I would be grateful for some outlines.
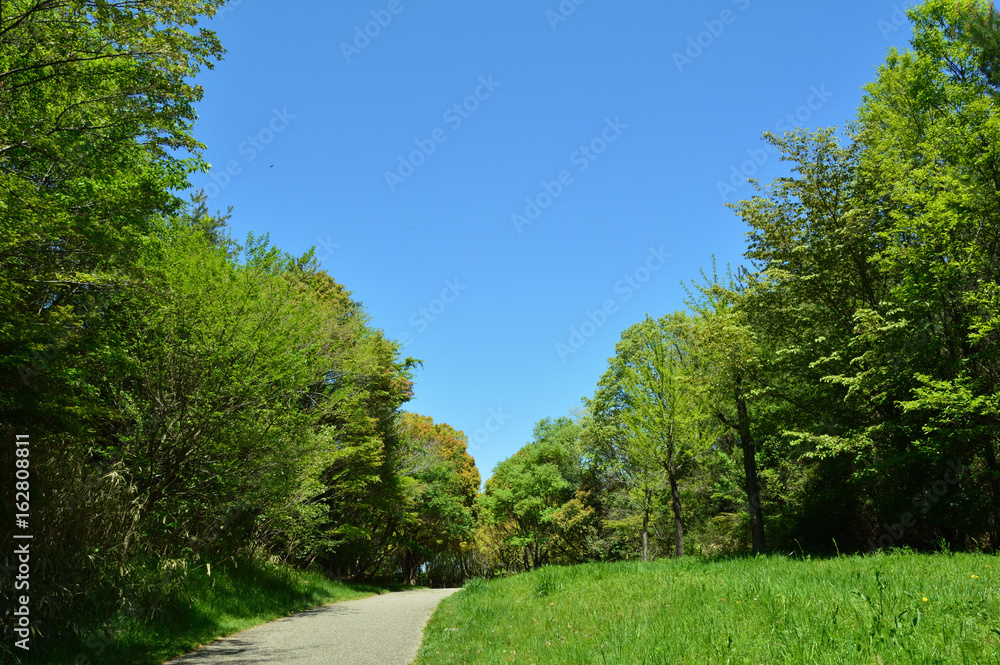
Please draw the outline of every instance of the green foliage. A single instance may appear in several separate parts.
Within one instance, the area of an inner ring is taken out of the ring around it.
[[[693,350],[693,321],[683,313],[676,313],[657,320],[649,318],[625,331],[607,370],[601,378],[594,399],[588,403],[594,415],[594,425],[604,429],[601,448],[594,452],[610,461],[624,482],[623,487],[641,516],[642,559],[647,560],[650,523],[661,494],[669,492],[668,503],[673,514],[672,528],[675,556],[682,556],[684,527],[680,484],[696,465],[696,460],[716,444],[718,426],[712,413],[702,408],[699,366]]]
[[[811,548],[833,537],[850,547],[861,547],[878,529],[881,515],[902,514],[915,490],[912,480],[938,476],[949,460],[969,463],[976,480],[990,489],[977,500],[968,496],[936,511],[912,536],[928,544],[944,533],[952,543],[1000,545],[1000,475],[996,447],[998,379],[996,342],[998,243],[996,180],[998,112],[989,81],[982,78],[983,36],[969,36],[970,12],[980,12],[978,21],[995,22],[992,9],[931,0],[910,11],[914,24],[913,51],[891,53],[866,95],[843,147],[832,130],[797,132],[770,139],[792,164],[792,174],[734,208],[751,227],[748,257],[757,269],[748,274],[744,308],[751,326],[770,349],[767,391],[785,403],[776,437],[787,441],[806,478],[795,506],[805,524],[813,524],[821,511],[838,504],[844,513],[827,523],[830,529],[809,538]]]
[[[955,549],[1000,549],[1000,197],[1000,112],[998,90],[1000,15],[989,3],[928,0],[908,12],[914,26],[911,51],[890,51],[847,129],[797,130],[765,137],[780,153],[790,172],[732,207],[749,228],[745,265],[733,273],[706,275],[689,290],[688,312],[648,319],[627,329],[591,401],[582,437],[592,489],[588,497],[603,555],[613,558],[645,557],[650,534],[654,558],[670,530],[679,556],[685,529],[702,552],[767,551],[765,530],[780,549],[866,551],[886,544],[934,549],[942,538]],[[924,495],[933,485],[939,490],[932,503]],[[511,536],[493,532],[490,546]],[[951,482],[943,480],[958,467],[965,470]],[[670,529],[662,512],[673,512]]]
[[[184,573],[213,560],[274,560],[349,578],[398,577],[442,582],[536,569],[551,564],[683,554],[685,541],[701,554],[766,550],[764,534],[782,550],[870,549],[887,537],[919,548],[1000,549],[1000,99],[1000,14],[984,2],[928,0],[908,12],[915,25],[911,51],[891,51],[846,132],[798,130],[767,138],[783,155],[790,172],[732,208],[748,226],[747,267],[694,284],[686,311],[644,320],[626,330],[582,417],[540,421],[529,444],[495,468],[482,493],[464,433],[400,409],[412,397],[414,360],[372,325],[362,306],[308,254],[292,257],[253,233],[241,244],[227,236],[227,215],[211,214],[201,193],[185,204],[176,194],[203,164],[192,129],[201,92],[189,79],[224,52],[213,33],[197,26],[222,0],[13,1],[0,10],[0,416],[0,431],[46,441],[33,456],[33,512],[46,517],[36,533],[38,576],[32,580],[33,628],[53,646],[106,631],[118,645],[152,639],[139,624],[177,611]],[[801,580],[806,567],[764,558],[729,567],[736,581],[720,582],[711,566],[595,567],[593,583],[630,571],[673,586],[690,620],[662,617],[625,584],[594,614],[588,651],[558,655],[581,662],[600,652],[606,662],[683,662],[685,646],[720,660],[734,655],[722,628],[768,662],[802,662],[842,644],[856,661],[913,662],[918,637],[950,656],[976,659],[993,638],[968,622],[995,608],[996,598],[977,589],[939,584],[940,595],[962,603],[966,625],[912,606],[913,574],[936,575],[923,558],[821,564],[840,587],[836,596]],[[524,607],[545,612],[576,587],[569,572],[545,568],[528,579]],[[692,625],[715,592],[758,603],[767,574],[801,584],[772,594],[761,612],[721,611]],[[618,601],[644,608],[645,627],[677,639],[654,647],[602,619],[623,613]],[[513,609],[494,584],[478,583],[465,595],[493,620]],[[797,612],[823,596],[843,612],[811,625]],[[217,599],[224,604],[247,587],[222,581]],[[9,638],[13,605],[5,598],[0,611]],[[883,572],[893,567],[909,577],[893,586]],[[0,467],[11,467],[10,448],[1,449]],[[846,600],[848,570],[857,594]],[[9,486],[1,506],[10,514]]]
[[[178,211],[181,201],[170,191],[186,185],[185,175],[200,164],[198,143],[189,135],[200,90],[186,81],[223,52],[212,31],[192,29],[200,18],[214,14],[220,0],[143,0],[122,4],[85,0],[66,2],[5,2],[0,21],[0,190],[0,336],[0,405],[13,425],[46,421],[54,433],[74,428],[91,406],[91,390],[75,361],[94,353],[113,353],[119,341],[101,321],[125,288],[143,279],[142,258],[158,217]]]
[[[208,560],[259,559],[318,566],[341,578],[399,574],[391,562],[401,543],[424,540],[425,554],[456,550],[471,537],[471,506],[480,479],[459,432],[442,439],[433,464],[411,469],[404,461],[415,444],[400,429],[400,407],[412,397],[414,359],[400,357],[400,346],[375,329],[349,291],[320,269],[311,252],[294,258],[252,233],[242,244],[228,237],[227,215],[212,215],[201,192],[185,204],[177,195],[190,173],[206,167],[192,129],[202,91],[190,79],[224,52],[214,34],[197,26],[221,6],[221,0],[146,0],[117,4],[94,0],[6,2],[0,14],[0,289],[0,430],[46,442],[33,453],[32,509],[45,520],[33,524],[38,555],[32,584],[33,630],[48,650],[96,629],[126,639],[117,617],[151,617],[164,599],[148,589],[161,562],[184,570]],[[0,611],[10,638],[12,599],[4,597]],[[6,487],[0,505],[9,518],[12,497]],[[9,466],[11,450],[0,450],[0,466]],[[13,640],[6,638],[0,653],[8,655]]]
[[[77,359],[78,375],[87,388],[88,408],[65,414],[76,426],[31,460],[40,466],[38,512],[48,519],[35,535],[48,559],[33,595],[40,609],[32,622],[50,648],[95,625],[84,624],[67,631],[61,619],[69,614],[107,621],[117,612],[154,613],[157,600],[148,594],[148,578],[135,572],[163,560],[182,567],[233,556],[273,558],[302,566],[315,561],[353,576],[376,572],[404,525],[397,514],[405,480],[393,464],[402,448],[397,429],[400,406],[411,396],[410,360],[400,360],[397,346],[367,325],[364,311],[307,257],[292,258],[252,235],[242,246],[219,235],[220,226],[195,210],[159,225],[143,252],[143,282],[121,289],[93,325],[117,341],[117,348],[98,349]],[[464,487],[450,467],[441,470],[440,483]],[[107,623],[100,628],[121,637],[123,628]],[[466,487],[463,507],[472,502]]]
[[[216,565],[206,562],[191,566],[182,560],[170,560],[159,566],[137,566],[130,572],[140,579],[146,594],[144,606],[156,610],[139,616],[123,611],[105,619],[104,628],[96,628],[93,616],[68,617],[68,621],[85,626],[81,634],[41,656],[24,658],[17,662],[53,665],[77,665],[102,662],[156,665],[220,637],[297,612],[330,603],[361,598],[389,591],[387,586],[332,581],[321,573],[251,560],[238,560]]]
[[[473,534],[473,506],[479,487],[480,477],[474,461],[467,451],[467,436],[443,423],[437,424],[431,418],[405,412],[400,421],[404,443],[399,473],[406,481],[396,542],[396,552],[405,582],[412,584],[416,582],[418,568],[427,563],[427,575],[436,583],[460,583],[466,575],[467,553]]]
[[[297,299],[289,281],[281,276],[279,258],[249,249],[245,265],[232,264],[224,249],[210,244],[200,231],[168,229],[157,274],[152,275],[134,310],[141,312],[131,344],[125,349],[123,371],[107,366],[103,394],[118,417],[112,444],[94,452],[115,467],[129,488],[134,520],[123,529],[125,550],[146,521],[162,533],[153,548],[165,552],[206,527],[206,522],[219,517],[211,507],[265,506],[291,491],[295,461],[309,455],[310,415],[297,405],[327,364],[323,346],[323,322],[305,302]]]
[[[595,529],[593,508],[589,505],[585,482],[586,473],[579,441],[581,426],[567,417],[554,420],[544,419],[535,425],[534,440],[508,459],[498,464],[479,499],[480,546],[490,552],[495,565],[509,571],[535,568],[550,562],[579,562],[592,558]]]

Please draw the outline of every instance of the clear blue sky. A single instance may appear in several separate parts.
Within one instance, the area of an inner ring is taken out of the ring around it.
[[[770,182],[784,165],[764,150],[760,132],[792,126],[841,126],[854,115],[862,90],[891,46],[906,46],[910,32],[899,11],[911,3],[852,0],[806,3],[788,0],[717,0],[696,3],[590,0],[551,0],[528,3],[389,0],[345,2],[241,0],[211,22],[228,51],[224,61],[197,79],[206,89],[196,130],[214,170],[191,177],[193,185],[207,188],[214,208],[234,206],[233,233],[267,232],[280,248],[298,254],[315,245],[324,268],[365,304],[375,326],[408,343],[404,352],[425,362],[416,375],[416,398],[406,407],[464,431],[483,477],[530,439],[535,421],[569,414],[595,387],[623,330],[648,314],[658,316],[683,307],[681,285],[717,259],[740,264],[746,228],[724,204],[750,195],[739,171]]]

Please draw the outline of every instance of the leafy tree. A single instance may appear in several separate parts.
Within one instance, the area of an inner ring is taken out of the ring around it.
[[[220,1],[148,0],[118,4],[94,0],[13,0],[0,5],[0,221],[0,430],[10,434],[27,431],[49,444],[36,450],[31,463],[45,469],[33,485],[36,511],[47,516],[35,539],[51,555],[52,568],[32,589],[42,608],[32,625],[47,636],[64,630],[53,625],[55,610],[74,598],[87,602],[120,597],[107,581],[114,578],[106,544],[122,542],[126,505],[119,470],[93,451],[106,446],[120,420],[103,389],[108,372],[119,376],[129,370],[123,349],[131,343],[144,283],[153,264],[162,219],[183,212],[183,203],[174,192],[186,186],[186,175],[203,164],[198,157],[200,146],[190,133],[201,91],[188,80],[223,53],[213,32],[195,28],[198,21],[213,14]],[[0,466],[7,467],[6,453],[0,453]]]
[[[837,504],[840,516],[826,520],[827,536],[844,536],[857,547],[873,536],[883,520],[880,515],[904,512],[917,483],[933,480],[951,459],[975,460],[971,471],[988,489],[986,510],[975,510],[969,497],[948,502],[914,530],[914,536],[931,542],[943,531],[959,543],[985,533],[995,544],[1000,502],[995,413],[987,404],[997,394],[995,338],[997,326],[996,103],[975,38],[967,29],[967,7],[931,0],[910,11],[914,24],[913,51],[891,52],[848,131],[849,145],[841,146],[832,130],[770,137],[793,165],[792,174],[735,208],[751,228],[749,256],[757,269],[749,274],[744,312],[754,330],[774,347],[772,375],[784,380],[768,390],[795,407],[786,411],[782,431],[812,466],[817,509]],[[814,513],[799,511],[803,522],[817,524]],[[969,517],[978,513],[988,516],[984,524]]]
[[[926,350],[907,362],[909,392],[899,402],[903,418],[911,418],[919,429],[912,438],[916,456],[943,464],[943,457],[971,460],[972,474],[988,488],[985,523],[967,523],[967,532],[985,530],[994,549],[1000,545],[1000,473],[997,398],[1000,394],[997,341],[1000,330],[1000,301],[997,278],[1000,267],[1000,199],[997,192],[1000,127],[995,87],[996,45],[983,42],[983,30],[967,31],[969,12],[978,13],[983,26],[996,27],[996,14],[991,5],[976,3],[963,6],[934,0],[909,12],[914,24],[913,52],[889,58],[860,111],[855,134],[865,150],[860,169],[870,178],[886,178],[896,185],[888,199],[893,209],[890,244],[880,258],[894,279],[893,303],[912,326],[927,336]],[[900,106],[901,97],[914,90],[922,91],[918,103]],[[865,332],[879,350],[882,334],[872,325]],[[897,136],[892,143],[878,132],[886,127]],[[955,518],[939,510],[943,519]]]
[[[480,478],[473,459],[467,452],[467,437],[444,423],[437,424],[429,417],[406,413],[400,419],[407,456],[398,472],[409,480],[405,509],[406,514],[398,533],[399,554],[404,580],[410,584],[415,584],[417,569],[431,558],[441,562],[441,556],[461,557],[463,545],[471,539],[473,522],[472,509],[479,488]]]
[[[245,264],[233,264],[226,252],[195,228],[168,228],[158,266],[151,268],[148,286],[132,307],[138,314],[131,340],[116,360],[105,365],[102,392],[116,418],[108,423],[110,438],[93,453],[115,466],[129,491],[129,522],[122,531],[124,552],[142,532],[155,539],[155,548],[168,553],[216,516],[217,507],[253,506],[260,512],[292,491],[287,481],[295,476],[294,463],[308,453],[302,446],[312,442],[310,414],[298,406],[311,383],[328,367],[322,320],[308,301],[300,298],[284,273],[288,259],[266,244],[266,239],[251,240],[244,249]]]
[[[750,517],[752,546],[754,554],[767,552],[756,445],[748,404],[753,397],[763,392],[759,387],[764,383],[761,375],[765,365],[763,354],[754,331],[738,306],[741,287],[729,273],[724,283],[713,270],[713,277],[693,286],[698,295],[691,291],[688,304],[697,315],[693,322],[691,347],[698,359],[698,378],[705,389],[701,392],[702,406],[737,438],[742,454],[746,503]]]
[[[87,388],[73,362],[96,349],[118,345],[101,323],[104,313],[123,288],[143,278],[135,269],[159,218],[179,211],[182,203],[171,191],[186,187],[186,174],[203,164],[197,156],[200,145],[189,133],[195,117],[193,106],[203,93],[187,80],[223,53],[212,31],[191,29],[199,19],[213,15],[222,0],[143,0],[120,4],[91,0],[13,0],[0,8],[0,141],[0,308],[6,314],[0,328],[0,406],[17,422],[45,420],[60,430],[72,429],[89,409]]]
[[[568,418],[539,420],[534,429],[534,440],[509,458],[498,464],[479,499],[480,522],[491,530],[492,538],[499,547],[519,552],[524,570],[536,568],[553,561],[585,561],[593,556],[590,545],[595,532],[593,507],[588,506],[585,491],[581,491],[585,472],[579,443],[580,425]]]
[[[317,425],[328,436],[329,444],[324,453],[324,467],[321,477],[324,489],[321,499],[327,510],[327,544],[319,559],[340,577],[373,576],[389,557],[403,515],[400,511],[406,492],[406,482],[399,472],[404,447],[399,426],[399,408],[412,397],[411,370],[417,361],[399,358],[399,346],[368,326],[365,317],[343,288],[324,275],[316,286],[335,316],[349,327],[333,337],[337,342],[338,353],[320,381],[313,386],[310,401]],[[341,307],[348,302],[348,311]]]
[[[662,486],[651,477],[635,478],[632,467],[622,463],[615,446],[620,430],[614,416],[608,413],[594,414],[594,400],[584,398],[585,412],[581,419],[581,444],[587,467],[588,503],[595,511],[597,535],[594,543],[602,559],[628,559],[637,555],[642,557],[641,547],[637,550],[636,534],[643,533],[643,521],[651,522],[662,509]],[[649,540],[647,535],[646,544],[648,549]],[[647,528],[652,529],[652,525],[647,523]]]
[[[691,351],[691,322],[682,312],[656,320],[649,318],[625,331],[609,368],[602,377],[592,405],[596,419],[615,422],[618,432],[612,440],[615,455],[642,496],[642,526],[643,560],[648,559],[648,535],[653,493],[664,475],[669,487],[673,523],[675,556],[682,556],[684,530],[679,482],[685,468],[698,453],[711,445],[714,435],[712,423],[699,408],[694,361]]]

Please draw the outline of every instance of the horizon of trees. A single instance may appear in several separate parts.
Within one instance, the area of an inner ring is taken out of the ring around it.
[[[624,332],[606,371],[578,418],[540,421],[534,441],[496,468],[479,501],[481,549],[492,553],[494,570],[507,573],[553,563],[630,558],[778,551],[827,554],[897,547],[998,551],[1000,544],[1000,134],[1000,16],[990,3],[928,0],[907,12],[913,24],[912,50],[891,51],[867,90],[856,117],[840,135],[835,128],[764,135],[789,165],[790,173],[766,186],[752,180],[755,196],[729,206],[749,227],[745,266],[706,274],[689,286],[685,309],[639,322]],[[573,530],[563,527],[572,500],[574,517]]]

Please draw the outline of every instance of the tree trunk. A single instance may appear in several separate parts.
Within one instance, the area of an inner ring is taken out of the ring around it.
[[[645,489],[643,519],[642,535],[643,553],[643,562],[648,562],[648,536],[651,500],[651,491],[648,487]]]
[[[683,556],[683,526],[681,512],[681,504],[677,480],[676,468],[673,459],[673,447],[671,447],[668,457],[667,469],[671,491],[671,501],[674,515],[675,533],[675,556],[679,558]]]
[[[736,394],[738,417],[738,431],[743,452],[743,460],[745,475],[745,484],[752,529],[752,546],[754,554],[765,554],[767,550],[766,545],[763,517],[760,501],[759,482],[755,446],[752,438],[746,402],[741,390],[742,378],[736,380]]]
[[[535,542],[533,553],[533,560],[535,569],[541,568],[546,562],[547,554],[547,550],[542,548],[542,546]]]
[[[412,552],[406,549],[403,559],[403,570],[404,584],[412,586],[416,585],[416,575],[417,567],[416,559]]]
[[[987,468],[990,475],[990,482],[992,497],[992,527],[990,536],[991,540],[991,546],[995,552],[1000,548],[1000,466],[997,459],[996,448],[993,437],[986,437],[986,448],[985,452]]]

